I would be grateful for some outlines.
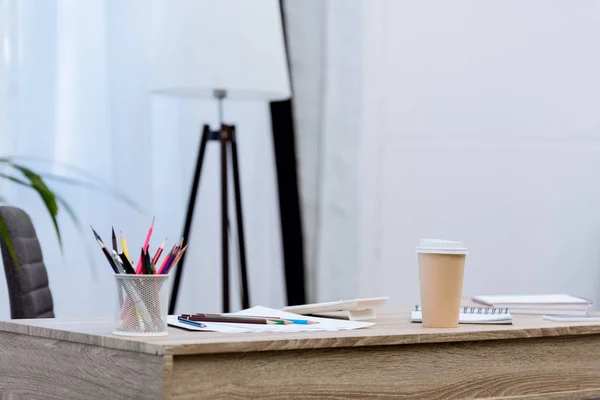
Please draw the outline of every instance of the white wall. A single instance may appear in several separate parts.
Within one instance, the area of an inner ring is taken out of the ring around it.
[[[335,124],[326,124],[328,129],[341,130],[347,117],[361,125],[358,135],[342,140],[359,141],[358,178],[338,189],[337,197],[358,198],[358,212],[343,214],[346,228],[354,231],[355,239],[343,242],[334,236],[338,253],[359,251],[357,266],[325,256],[330,262],[315,265],[317,269],[339,272],[340,279],[321,280],[320,301],[350,296],[391,295],[393,303],[409,305],[418,302],[418,276],[414,248],[422,236],[464,240],[470,249],[463,294],[569,292],[600,301],[600,56],[595,43],[600,35],[600,3],[591,1],[576,2],[535,0],[483,2],[475,0],[436,1],[327,1],[329,18],[349,20],[348,13],[363,16],[356,24],[342,28],[361,32],[360,40],[352,43],[337,31],[341,25],[333,23],[324,29],[328,38],[339,37],[334,46],[350,46],[361,56],[359,69],[327,62],[322,66],[332,78],[323,85],[326,94],[336,84],[331,79],[362,82],[361,96],[348,105],[353,89],[337,91]],[[325,157],[335,161],[344,156],[332,146]],[[324,183],[340,181],[334,173],[325,174]],[[326,214],[323,225],[341,216]],[[334,251],[322,245],[319,251]]]

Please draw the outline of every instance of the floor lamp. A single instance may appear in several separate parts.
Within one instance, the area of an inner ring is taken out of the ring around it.
[[[242,307],[247,308],[250,303],[244,234],[239,162],[235,126],[224,123],[223,107],[225,101],[253,101],[266,102],[290,98],[290,88],[279,4],[278,0],[180,0],[163,4],[156,22],[156,50],[153,62],[153,93],[160,95],[175,96],[184,100],[188,98],[214,98],[219,109],[219,124],[217,130],[211,130],[208,124],[204,125],[199,143],[197,160],[188,203],[183,231],[183,236],[188,243],[191,237],[196,200],[200,185],[202,166],[209,142],[214,141],[220,143],[221,211],[221,242],[222,312],[230,312],[229,270],[228,161],[231,156],[239,251]],[[182,276],[185,272],[185,254],[176,271],[168,313],[174,315]],[[246,136],[253,132],[241,132]]]

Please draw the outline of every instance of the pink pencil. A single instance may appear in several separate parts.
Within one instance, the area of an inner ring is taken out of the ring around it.
[[[171,250],[165,258],[159,269],[157,270],[157,274],[162,274],[169,266],[169,265],[172,261],[177,255],[179,250],[179,245],[175,244]]]
[[[165,239],[161,244],[157,250],[152,260],[152,264],[155,265],[157,265],[156,264],[160,258],[161,255],[164,249],[166,242],[167,239]]]
[[[150,226],[143,246],[143,250],[146,251],[148,250],[150,239],[153,231],[153,227],[155,219],[155,217],[154,216]],[[136,266],[136,274],[141,274],[142,272],[142,258],[141,255]]]

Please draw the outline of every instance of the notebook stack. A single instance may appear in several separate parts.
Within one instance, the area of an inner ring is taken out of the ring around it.
[[[551,294],[547,295],[506,295],[476,296],[472,299],[478,303],[494,308],[507,309],[512,314],[540,314],[545,315],[549,314],[556,315],[586,315],[592,304],[592,302],[586,299],[572,296],[567,294]]]

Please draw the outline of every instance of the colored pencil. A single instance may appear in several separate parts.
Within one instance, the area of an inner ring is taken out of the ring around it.
[[[171,253],[168,259],[169,260],[165,260],[166,262],[164,266],[160,272],[158,273],[163,274],[167,274],[173,262],[177,255],[177,248],[175,248]]]
[[[158,271],[159,274],[163,274],[167,271],[175,257],[176,257],[178,249],[178,244],[175,244],[172,248],[171,250],[165,258]]]
[[[140,259],[140,264],[138,265],[139,269],[139,272],[137,268],[136,269],[136,274],[146,274],[145,258],[143,249],[141,250]]]
[[[179,317],[192,321],[214,322],[227,323],[235,323],[258,324],[288,325],[292,323],[284,320],[275,320],[260,318],[247,318],[235,317],[213,316],[200,316],[194,315],[184,314]]]
[[[112,257],[100,239],[96,239],[97,242],[112,268],[115,273],[119,273],[119,271]]]
[[[144,243],[144,247],[146,250],[148,249],[152,233],[153,233],[153,228],[155,220],[155,217],[153,217],[152,221],[146,236]]]
[[[149,246],[150,239],[153,231],[153,227],[155,219],[155,217],[153,217],[151,224],[149,228],[144,242],[143,249],[147,249]],[[138,263],[136,269],[136,273],[138,274],[143,273],[142,270],[142,260],[143,254],[138,261]]]
[[[120,257],[123,263],[124,269],[127,274],[135,274],[135,271],[132,266],[128,257],[122,252],[123,253],[119,253],[119,257]]]
[[[188,245],[186,243],[186,246],[182,249],[178,253],[175,257],[173,261],[168,266],[166,270],[161,273],[166,274],[167,274],[171,272],[176,266],[178,262],[179,262],[183,255],[183,254],[187,248]]]
[[[293,319],[283,318],[283,320],[291,322],[293,324],[297,324],[308,325],[316,324],[320,323],[315,321],[303,320]]]
[[[220,314],[209,314],[197,313],[193,315],[208,316],[217,316],[236,317],[256,319],[282,320],[290,322],[293,324],[302,324],[304,325],[317,324],[320,322],[300,319],[292,319],[279,317],[259,316],[240,315]]]
[[[168,263],[173,251],[173,249],[169,251],[163,260],[163,261],[157,272],[159,274],[163,274],[167,264],[169,264]]]
[[[109,251],[119,272],[120,273],[124,274],[125,272],[125,270],[121,260],[116,251],[112,250],[113,251]]]
[[[124,254],[130,261],[131,264],[131,258],[128,249],[127,245],[126,240],[122,232],[120,232],[120,234],[121,246]]]
[[[149,252],[147,248],[145,252],[146,261],[147,273],[150,274],[155,274],[156,272],[155,268],[150,258]]]
[[[96,239],[100,241],[102,243],[104,243],[99,235],[94,229],[94,228],[90,226]]]
[[[202,328],[206,328],[206,325],[200,322],[197,322],[189,320],[184,318],[178,317],[178,321],[179,321],[183,323]]]
[[[166,240],[168,239],[165,239],[161,244],[157,250],[152,260],[153,265],[156,265],[163,251],[166,244]]]
[[[117,254],[119,251],[117,243],[116,235],[114,229],[114,227],[112,227],[112,243],[113,249]]]

